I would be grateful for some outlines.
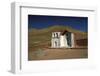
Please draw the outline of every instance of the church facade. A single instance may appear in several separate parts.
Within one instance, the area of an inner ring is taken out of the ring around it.
[[[51,45],[52,48],[73,48],[74,46],[74,33],[70,32],[69,32],[65,30],[66,31],[58,32],[60,31],[52,32]]]

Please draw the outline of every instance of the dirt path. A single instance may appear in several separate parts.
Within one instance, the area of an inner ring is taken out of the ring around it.
[[[88,57],[88,53],[87,49],[42,49],[44,50],[34,51],[29,51],[28,58],[29,56],[29,60],[47,60],[50,59],[48,60],[53,59],[66,59],[79,58],[87,58]]]

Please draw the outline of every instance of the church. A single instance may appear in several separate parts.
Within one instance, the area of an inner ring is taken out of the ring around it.
[[[62,31],[60,31],[52,32],[51,44],[51,48],[74,48],[74,33],[70,32],[66,30]]]

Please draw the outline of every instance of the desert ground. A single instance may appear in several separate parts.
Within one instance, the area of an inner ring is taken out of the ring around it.
[[[35,51],[29,51],[28,56],[28,60],[31,60],[29,61],[34,60],[48,60],[61,59],[73,59],[84,58],[88,58],[88,50],[85,48],[72,48],[74,49],[70,48],[62,48],[58,49],[50,48],[47,48],[43,49],[39,49]]]

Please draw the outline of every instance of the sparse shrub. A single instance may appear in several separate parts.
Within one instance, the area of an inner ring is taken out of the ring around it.
[[[34,52],[37,57],[40,57],[45,55],[45,53],[43,49],[38,49]]]

